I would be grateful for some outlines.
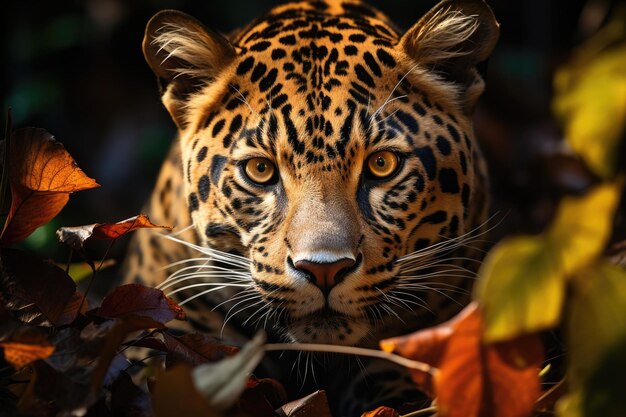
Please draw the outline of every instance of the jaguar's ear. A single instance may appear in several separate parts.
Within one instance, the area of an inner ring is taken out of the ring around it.
[[[147,25],[142,45],[145,59],[158,78],[162,96],[163,103],[180,129],[184,128],[186,123],[184,113],[186,98],[209,83],[217,77],[221,69],[231,62],[235,54],[235,50],[228,40],[219,34],[207,28],[195,19],[184,13],[172,10],[166,10],[158,13],[151,18]]]
[[[455,83],[460,87],[461,99],[464,103],[467,111],[471,111],[483,88],[483,83],[475,68],[477,64],[487,59],[497,42],[499,35],[499,24],[489,6],[482,0],[443,0],[432,9],[404,34],[400,41],[400,47],[418,64],[423,65],[446,79]]]

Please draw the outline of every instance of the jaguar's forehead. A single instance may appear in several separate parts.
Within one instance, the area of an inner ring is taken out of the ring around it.
[[[398,33],[386,16],[374,8],[364,3],[353,1],[329,0],[325,1],[308,1],[292,2],[273,8],[264,16],[256,20],[236,36],[233,42],[240,47],[246,47],[259,46],[258,42],[277,39],[286,45],[292,44],[290,34],[303,39],[327,39],[335,43],[345,42],[351,40],[356,43],[361,43],[367,38],[380,44],[389,45],[398,37]]]

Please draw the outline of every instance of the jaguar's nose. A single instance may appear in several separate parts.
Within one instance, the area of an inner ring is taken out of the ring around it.
[[[343,258],[334,262],[326,263],[322,263],[305,260],[299,260],[294,264],[295,268],[305,273],[309,281],[319,287],[326,296],[336,284],[338,284],[348,271],[355,265],[356,261],[349,258]]]

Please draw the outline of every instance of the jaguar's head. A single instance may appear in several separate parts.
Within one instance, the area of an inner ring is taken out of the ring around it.
[[[399,314],[397,307],[426,312],[437,302],[429,299],[457,285],[464,269],[448,258],[463,244],[457,239],[483,223],[487,205],[482,194],[485,179],[480,154],[474,141],[470,114],[484,85],[474,66],[488,57],[498,37],[498,26],[489,7],[480,0],[443,1],[401,36],[381,13],[357,1],[323,1],[291,3],[274,9],[229,40],[180,12],[167,11],[157,14],[148,24],[143,48],[148,62],[160,79],[164,103],[179,128],[188,205],[195,226],[206,244],[220,248],[227,235],[236,235],[239,251],[248,258],[255,291],[278,313],[281,328],[290,340],[354,344]]]

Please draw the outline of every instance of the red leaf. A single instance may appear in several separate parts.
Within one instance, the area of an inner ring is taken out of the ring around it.
[[[13,316],[24,322],[35,325],[58,326],[69,324],[77,315],[71,309],[76,290],[76,285],[64,271],[54,264],[42,261],[37,257],[24,251],[5,248],[0,253],[0,259],[2,267],[2,275],[0,279],[0,294],[5,301],[6,309],[12,312]]]
[[[262,379],[260,380],[253,376],[251,376],[245,389],[237,403],[236,407],[242,414],[258,417],[276,417],[275,408],[279,407],[287,401],[287,396],[285,390],[277,381],[270,379]]]
[[[423,330],[402,338],[389,339],[380,343],[382,348],[412,359],[426,362],[440,369],[432,381],[417,372],[412,372],[415,381],[420,387],[433,390],[437,398],[440,417],[517,417],[530,416],[540,392],[538,372],[543,358],[543,351],[540,339],[535,335],[523,336],[507,342],[487,345],[483,340],[483,321],[476,304],[474,302],[452,320],[434,328]]]
[[[75,291],[73,295],[67,303],[64,310],[59,317],[58,322],[64,324],[69,324],[73,322],[76,318],[79,313],[85,314],[89,309],[88,305],[88,301],[84,299],[84,295],[79,291]]]
[[[68,201],[70,193],[100,186],[93,179],[86,176],[62,145],[43,129],[26,128],[14,131],[11,137],[9,149],[9,167],[8,172],[12,198],[11,205],[0,239],[0,244],[7,245],[23,240],[38,227],[46,223],[58,214]]]
[[[101,307],[94,312],[95,315],[106,318],[119,318],[132,315],[148,317],[162,324],[169,322],[173,319],[184,320],[186,319],[185,313],[181,307],[168,297],[166,297],[162,291],[137,284],[126,284],[118,287],[103,300]]]

